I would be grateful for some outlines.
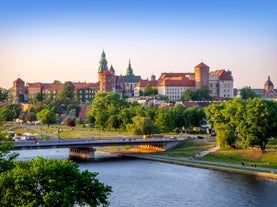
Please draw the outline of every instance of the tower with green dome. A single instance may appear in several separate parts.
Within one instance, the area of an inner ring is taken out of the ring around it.
[[[105,71],[108,70],[107,62],[106,57],[104,50],[103,51],[101,55],[101,58],[99,62],[99,65],[98,72],[100,72],[100,73]]]
[[[134,74],[133,75],[133,70],[131,66],[130,60],[129,58],[129,62],[127,70],[126,76],[133,76]]]

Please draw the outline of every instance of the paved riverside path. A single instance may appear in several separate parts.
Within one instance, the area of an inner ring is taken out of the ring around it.
[[[262,167],[257,165],[256,164],[256,168],[254,164],[249,164],[246,162],[242,164],[238,164],[229,162],[219,162],[215,161],[201,160],[201,156],[202,157],[208,154],[208,153],[216,151],[219,148],[217,147],[213,147],[208,150],[203,151],[199,153],[198,157],[193,158],[181,157],[174,157],[166,155],[150,154],[137,154],[136,157],[143,158],[148,158],[166,159],[172,161],[185,161],[188,163],[193,163],[207,165],[215,165],[223,167],[228,167],[226,168],[232,167],[239,168],[247,170],[255,170],[266,171],[272,173],[276,172],[277,170],[277,169],[273,168]]]

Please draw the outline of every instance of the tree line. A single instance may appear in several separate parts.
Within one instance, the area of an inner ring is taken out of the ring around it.
[[[88,111],[88,120],[93,126],[102,130],[119,130],[117,129],[125,130],[133,134],[150,134],[170,132],[174,131],[179,132],[184,129],[188,129],[194,126],[199,126],[205,122],[205,115],[204,110],[198,107],[185,108],[183,105],[177,104],[171,107],[160,107],[149,104],[146,106],[142,106],[137,103],[130,103],[123,99],[121,97],[118,93],[112,92],[100,92],[102,93],[97,93]]]
[[[236,143],[240,143],[241,147],[247,148],[248,147],[259,146],[263,154],[266,150],[266,146],[270,138],[276,137],[277,133],[277,103],[273,101],[265,100],[257,97],[255,98],[245,100],[237,98],[223,103],[209,105],[205,110],[209,123],[215,128],[217,134],[216,139],[218,144],[221,148],[225,148],[229,146],[236,147]]]

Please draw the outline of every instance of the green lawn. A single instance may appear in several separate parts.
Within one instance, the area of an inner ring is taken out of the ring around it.
[[[210,153],[201,159],[206,160],[214,161],[227,162],[240,164],[241,162],[246,163],[250,165],[255,165],[263,167],[268,167],[277,168],[277,152],[271,151],[269,151],[263,154],[260,149],[234,149],[230,150],[219,150],[215,152]]]
[[[175,157],[195,157],[196,154],[202,151],[204,151],[214,146],[214,143],[210,142],[205,142],[194,140],[191,140],[184,142],[179,146],[176,148],[165,152],[161,152],[161,154],[164,154]]]

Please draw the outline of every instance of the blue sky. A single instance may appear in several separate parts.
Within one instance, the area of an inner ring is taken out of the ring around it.
[[[125,74],[130,59],[135,75],[141,75],[144,79],[154,74],[158,78],[162,72],[193,72],[194,67],[202,61],[210,66],[210,70],[225,69],[231,69],[235,80],[234,86],[240,88],[244,86],[250,86],[254,88],[262,88],[269,74],[277,89],[277,2],[273,0],[159,0],[122,1],[56,0],[33,0],[0,0],[0,87],[8,88],[12,86],[12,82],[20,76],[25,82],[50,82],[54,80],[67,81],[79,81],[96,82],[100,56],[103,49],[106,53],[108,64],[114,67],[117,75]]]

